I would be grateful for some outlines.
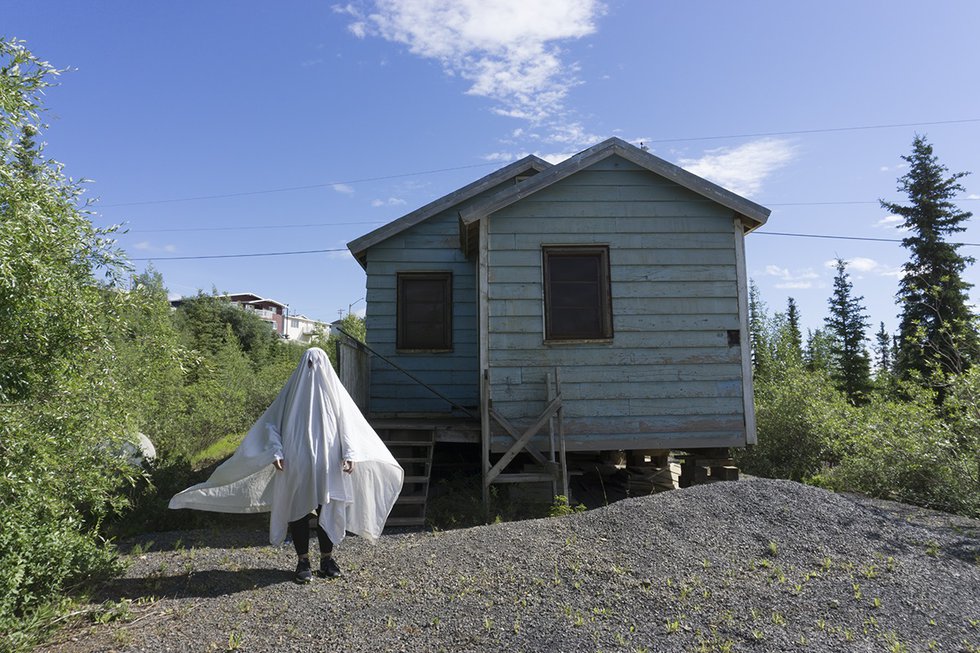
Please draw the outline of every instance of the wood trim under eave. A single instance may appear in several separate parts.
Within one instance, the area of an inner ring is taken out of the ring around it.
[[[489,273],[489,253],[488,220],[480,220],[479,225],[477,274],[478,274],[478,315],[480,370],[481,376],[489,367],[489,306],[488,301]],[[490,397],[483,396],[480,401],[485,405]],[[486,389],[489,395],[489,382]]]
[[[749,321],[748,314],[748,282],[744,243],[744,230],[742,221],[737,214],[733,221],[734,240],[736,260],[736,275],[740,329],[740,343],[742,372],[743,406],[747,445],[757,445],[757,430],[754,409],[754,389],[753,385]]]

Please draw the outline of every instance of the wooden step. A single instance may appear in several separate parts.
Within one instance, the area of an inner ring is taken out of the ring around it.
[[[385,526],[425,526],[425,517],[389,517],[386,521]]]
[[[538,473],[524,472],[522,473],[503,473],[494,478],[493,483],[515,483],[538,482],[550,482],[555,480],[554,474],[546,473]]]
[[[416,476],[404,476],[404,484],[415,483],[423,483],[428,484],[429,480],[429,476],[425,475],[420,475]]]
[[[427,499],[426,495],[400,495],[396,501],[396,505],[403,504],[425,504]]]

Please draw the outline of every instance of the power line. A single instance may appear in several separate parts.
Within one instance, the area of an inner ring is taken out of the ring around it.
[[[184,202],[211,199],[218,199],[297,191],[376,181],[380,181],[413,176],[418,176],[500,164],[496,162],[485,162],[485,163],[466,165],[437,169],[342,181],[335,181],[316,184],[222,194],[195,196],[189,197],[139,201],[100,205],[105,208]]]
[[[687,141],[724,139],[735,138],[746,138],[766,136],[795,135],[854,131],[925,126],[970,123],[980,122],[980,118],[969,119],[923,122],[887,124],[831,128],[751,133],[697,137],[691,137],[649,140],[645,143],[665,143]]]
[[[339,252],[346,252],[348,248],[336,248],[332,249],[308,250],[276,252],[250,253],[214,255],[180,256],[158,257],[142,257],[128,259],[132,261],[148,261],[181,260],[220,259],[258,257],[294,255]]]
[[[121,207],[197,201],[201,200],[230,198],[315,189],[336,186],[387,180],[496,165],[500,162],[489,162],[436,169],[341,181],[231,193],[117,203],[100,205],[104,208]],[[954,120],[900,123],[781,131],[659,139],[646,140],[645,143],[666,143],[690,141],[727,139],[843,132],[911,127],[974,123],[980,122],[980,118]]]
[[[128,229],[127,233],[169,233],[192,232],[260,230],[314,228],[320,228],[338,226],[354,226],[378,224],[383,224],[385,221],[373,220],[342,222],[326,222],[258,225],[223,227],[197,227],[175,228],[141,229]],[[851,201],[795,202],[774,203],[764,202],[759,202],[767,207],[790,206],[860,205],[879,204],[877,200],[870,200],[864,201],[855,200]],[[953,199],[954,202],[978,201],[980,198],[974,197]],[[714,202],[711,198],[705,198],[700,200],[689,200],[691,201]],[[665,204],[675,200],[664,200]],[[653,203],[658,200],[649,200]]]
[[[131,261],[193,260],[238,258],[297,255],[321,253],[344,252],[349,251],[345,248],[334,248],[332,249],[306,250],[275,252],[231,254],[219,255],[178,256],[164,257],[150,257],[130,258]],[[904,239],[897,239],[819,234],[793,233],[785,232],[757,231],[756,234],[762,235],[824,239],[902,243]],[[980,247],[980,243],[958,242],[960,243],[947,243],[956,246]]]
[[[308,228],[377,224],[382,224],[384,221],[361,221],[358,222],[312,223],[290,224],[256,225],[250,226],[218,227],[169,228],[157,229],[146,229],[128,230],[129,233],[154,233],[187,232],[263,230],[275,229]]]
[[[864,241],[897,243],[903,243],[905,239],[895,239],[871,237],[864,237],[818,234],[793,233],[781,232],[757,231],[756,234],[763,235],[781,236],[811,238],[842,240]],[[980,247],[980,243],[954,242],[946,244],[957,246],[967,246],[971,247],[975,246]]]

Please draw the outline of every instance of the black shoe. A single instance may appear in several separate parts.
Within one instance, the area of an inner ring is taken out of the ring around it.
[[[320,562],[320,570],[319,575],[323,578],[333,578],[340,577],[342,573],[336,561],[331,557],[323,557]]]
[[[300,559],[297,566],[294,578],[295,582],[302,584],[310,583],[312,580],[312,574],[309,559]]]

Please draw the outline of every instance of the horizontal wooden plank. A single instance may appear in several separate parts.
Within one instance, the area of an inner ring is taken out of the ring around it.
[[[604,382],[572,384],[562,383],[562,392],[568,414],[574,416],[648,414],[652,411],[647,408],[647,401],[664,399],[677,400],[688,399],[690,404],[684,414],[700,414],[718,412],[701,404],[700,399],[742,399],[742,381],[736,377],[723,380],[711,381],[698,380],[638,383],[624,383]],[[525,402],[533,405],[527,407],[525,415],[541,410],[541,403],[548,393],[545,384],[524,383],[517,385],[494,383],[491,387],[491,394],[496,404],[506,405],[511,402]]]
[[[614,327],[617,333],[632,331],[633,332],[690,331],[726,331],[740,328],[738,316],[733,314],[706,314],[694,315],[682,314],[646,315],[614,314]]]
[[[726,216],[666,216],[634,215],[617,218],[607,216],[602,219],[600,233],[683,234],[702,234],[706,233],[733,234],[733,224],[730,211]],[[544,231],[541,227],[542,221],[525,217],[511,218],[494,215],[488,224],[491,237],[507,234],[540,233]],[[555,234],[574,233],[581,233],[580,229],[567,228],[565,224],[573,224],[574,216],[559,216],[561,223],[545,222],[545,224],[560,224],[560,229],[550,229]],[[582,216],[588,220],[597,219],[598,215]]]
[[[599,346],[606,350],[644,348],[648,349],[671,348],[708,347],[729,348],[726,331],[679,331],[645,332],[628,331],[615,333],[611,343],[603,343]],[[493,331],[489,332],[489,346],[492,351],[507,350],[523,350],[527,353],[528,361],[533,361],[537,350],[544,346],[553,347],[562,347],[557,342],[544,345],[542,332],[526,332],[516,329],[511,332]]]
[[[472,300],[472,296],[475,291],[475,270],[469,265],[460,266],[458,264],[443,270],[452,272],[454,297],[458,301],[464,299]],[[397,269],[396,265],[392,265],[392,269],[382,272],[370,274],[367,278],[366,287],[368,291],[379,290],[389,290],[392,300],[397,286],[397,271],[415,271]],[[375,293],[376,298],[384,297],[383,293]]]
[[[381,301],[375,300],[367,307],[367,315],[375,317],[388,316],[396,316],[396,305],[394,301]],[[475,302],[461,302],[453,302],[453,319],[475,319],[476,315],[476,306]]]
[[[472,263],[458,247],[450,248],[421,248],[417,249],[389,247],[383,244],[374,247],[367,252],[368,274],[376,273],[374,266],[396,263],[404,264],[411,267],[405,269],[413,269],[421,263],[426,263],[430,267],[422,269],[446,269],[434,266],[435,264],[447,261],[462,264]]]
[[[490,220],[560,220],[563,229],[568,221],[589,218],[601,232],[629,230],[630,225],[609,225],[608,220],[617,218],[685,219],[690,218],[727,219],[730,223],[734,214],[731,210],[709,201],[674,200],[632,201],[618,201],[614,199],[603,199],[601,194],[592,201],[541,201],[537,198],[523,200],[503,209],[492,216]],[[641,226],[633,224],[633,230]]]
[[[412,374],[430,384],[453,385],[478,384],[479,380],[478,362],[474,360],[471,368],[432,368],[419,373]],[[371,371],[372,385],[382,386],[411,385],[418,383],[402,372],[390,367],[386,369],[379,367]]]
[[[543,348],[537,353],[536,360],[543,366],[612,365],[673,365],[727,363],[740,363],[739,349],[735,347],[704,347],[624,350],[592,345],[574,346]],[[510,367],[526,364],[528,352],[490,349],[490,364]]]
[[[644,250],[705,249],[734,249],[734,237],[731,233],[663,234],[651,234],[639,228],[635,233],[628,233],[605,231],[592,231],[593,227],[586,225],[577,228],[572,220],[562,224],[562,231],[549,230],[547,221],[539,221],[540,228],[539,232],[515,234],[511,235],[512,241],[507,247],[494,247],[489,251],[528,250],[536,253],[544,246],[551,244],[601,244],[609,247],[612,253],[627,249]],[[528,264],[534,263],[529,259]]]
[[[566,451],[646,450],[651,449],[665,449],[684,450],[689,449],[745,447],[745,430],[731,430],[729,431],[694,432],[689,431],[646,433],[623,433],[617,432],[578,434],[566,436]],[[491,448],[495,453],[506,449],[507,441],[503,436],[495,436],[491,443]],[[544,446],[543,441],[533,442],[538,446]]]
[[[658,250],[638,248],[636,249],[618,249],[610,251],[610,265],[614,267],[620,265],[642,265],[646,266],[669,265],[681,266],[686,265],[726,265],[734,267],[735,261],[734,249],[678,249]],[[490,251],[488,255],[490,267],[532,266],[540,263],[540,253],[535,249],[524,250]],[[551,244],[577,244],[582,241],[571,238],[560,240],[556,238]]]
[[[622,282],[666,282],[671,283],[721,281],[728,281],[734,284],[736,280],[734,267],[726,265],[626,265],[618,264],[611,266],[610,276],[613,283]],[[539,261],[533,262],[529,260],[527,265],[495,267],[489,270],[489,282],[506,282],[527,283],[540,282],[542,278],[542,268]]]
[[[540,282],[542,278],[542,268],[539,260],[538,264],[525,265],[519,266],[495,267],[489,270],[488,278],[490,283],[501,282],[516,282],[521,283],[536,282]]]
[[[722,363],[720,364],[632,366],[627,368],[616,365],[569,366],[561,369],[562,385],[572,388],[577,384],[585,386],[605,385],[611,383],[626,383],[638,385],[641,389],[634,396],[645,396],[642,391],[646,384],[685,381],[714,381],[737,380],[741,378],[741,365],[737,363]],[[553,368],[535,365],[530,362],[520,366],[500,367],[490,366],[490,379],[492,386],[511,384],[535,384],[543,389],[547,375],[553,373]],[[589,396],[587,387],[573,396]]]
[[[676,282],[699,281],[736,281],[735,267],[723,264],[707,265],[658,264],[652,265],[625,265],[620,263],[611,268],[611,278],[613,282],[620,281],[655,281]]]

